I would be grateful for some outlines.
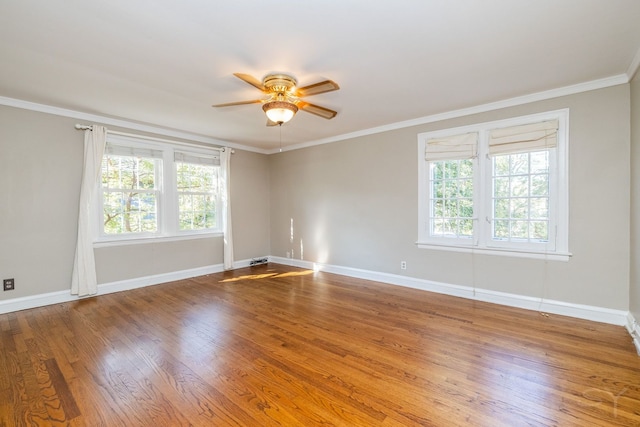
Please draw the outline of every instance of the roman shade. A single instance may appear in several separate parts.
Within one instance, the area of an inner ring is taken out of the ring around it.
[[[474,132],[457,135],[429,139],[426,141],[425,156],[426,161],[459,160],[470,159],[477,157],[478,148],[478,133]]]
[[[558,119],[547,121],[492,130],[489,137],[489,154],[494,155],[509,154],[542,150],[556,147],[558,136]]]

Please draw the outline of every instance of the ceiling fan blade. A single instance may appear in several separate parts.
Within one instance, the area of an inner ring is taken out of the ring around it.
[[[252,104],[264,102],[261,100],[251,100],[249,101],[243,101],[227,103],[212,105],[212,107],[224,107],[240,105]]]
[[[305,101],[300,101],[297,105],[300,109],[304,111],[321,117],[327,119],[331,119],[337,115],[337,112],[320,106],[304,102]]]
[[[247,74],[238,73],[234,73],[234,77],[235,76],[249,84],[264,92],[265,91],[265,87],[263,86],[262,82],[258,80],[252,76]]]
[[[266,126],[275,126],[279,125],[279,123],[272,121],[269,119],[267,119]]]
[[[296,96],[303,97],[315,95],[340,89],[337,83],[330,80],[319,82],[314,84],[303,87],[296,90]]]

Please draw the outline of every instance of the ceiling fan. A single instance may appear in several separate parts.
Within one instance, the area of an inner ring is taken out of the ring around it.
[[[267,126],[281,125],[289,121],[299,109],[326,119],[331,119],[337,115],[336,111],[304,101],[300,98],[338,90],[339,86],[330,79],[296,89],[297,81],[293,76],[280,73],[268,74],[260,81],[250,75],[239,73],[234,73],[235,76],[263,92],[266,96],[261,99],[235,102],[213,105],[213,107],[224,107],[258,103],[263,103],[262,108],[268,117]]]

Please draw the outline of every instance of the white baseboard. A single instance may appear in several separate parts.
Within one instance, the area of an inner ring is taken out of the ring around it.
[[[220,272],[224,270],[223,264],[217,264],[208,266],[130,279],[100,284],[98,286],[98,293],[92,297],[149,286]],[[70,283],[69,290],[60,291],[23,297],[0,301],[0,314],[12,312],[49,305],[79,300],[79,297],[70,293]],[[241,268],[249,266],[251,259],[234,262],[234,268]]]
[[[438,282],[392,274],[339,266],[319,264],[307,261],[270,256],[266,257],[271,262],[303,268],[324,271],[341,275],[386,283],[470,299],[579,318],[622,326],[626,324],[640,355],[640,326],[629,312],[599,307],[583,305],[537,298]],[[107,283],[99,284],[96,296],[170,282],[219,272],[223,271],[223,264],[209,266]],[[70,290],[54,292],[0,301],[0,314],[55,304],[78,300],[77,296],[70,294]],[[250,266],[251,259],[234,262],[234,268],[241,268]]]
[[[640,325],[631,312],[630,311],[627,317],[627,322],[626,326],[628,331],[632,337],[636,350],[640,357]]]
[[[399,275],[339,266],[319,264],[307,261],[271,256],[270,262],[327,272],[358,278],[418,289],[427,291],[509,306],[578,318],[622,326],[628,323],[627,316],[627,311],[584,305],[520,295],[475,288],[467,286],[456,285]]]
[[[103,295],[111,293],[135,289],[184,279],[216,273],[223,271],[224,269],[222,264],[218,264],[209,266],[161,274],[147,276],[101,284],[98,285],[98,292],[95,296]]]

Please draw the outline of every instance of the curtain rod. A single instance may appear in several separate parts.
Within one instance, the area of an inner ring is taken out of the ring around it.
[[[107,130],[107,133],[120,136],[129,137],[167,143],[183,145],[202,148],[203,146],[201,145],[183,142],[164,139],[148,136],[128,133],[116,131]],[[77,124],[74,126],[76,130],[93,130],[93,127],[90,125]],[[225,151],[225,147],[206,147],[213,149],[221,151]],[[231,148],[231,154],[235,154],[235,150]]]

